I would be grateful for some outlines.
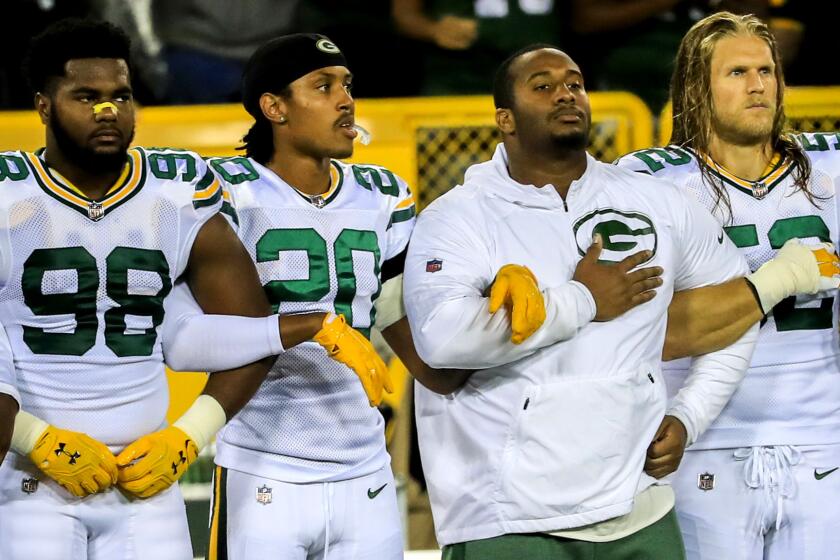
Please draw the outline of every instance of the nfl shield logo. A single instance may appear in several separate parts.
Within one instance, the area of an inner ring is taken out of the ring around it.
[[[103,205],[97,202],[90,202],[88,205],[88,215],[91,220],[96,221],[100,220],[104,215],[104,210]]]
[[[767,194],[769,190],[766,184],[762,182],[758,181],[753,183],[752,187],[752,193],[755,199],[762,199]]]
[[[438,259],[435,259],[427,261],[426,266],[426,272],[433,273],[442,270],[442,260]]]
[[[698,474],[698,489],[705,491],[709,491],[714,489],[715,475],[707,472],[705,473]]]
[[[272,489],[264,485],[257,488],[256,493],[256,498],[257,502],[261,504],[266,505],[272,502]]]
[[[39,483],[38,479],[34,478],[26,478],[22,480],[21,491],[28,494],[32,494],[36,492],[38,488]]]

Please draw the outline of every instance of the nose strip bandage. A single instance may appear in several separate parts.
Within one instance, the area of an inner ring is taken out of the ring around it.
[[[118,109],[116,105],[111,102],[102,102],[104,103],[99,103],[93,106],[93,111],[94,115],[97,115],[105,109],[107,108],[111,109],[115,116],[118,114]]]

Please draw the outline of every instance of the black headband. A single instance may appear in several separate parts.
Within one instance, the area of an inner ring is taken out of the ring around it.
[[[347,66],[345,58],[339,49],[326,36],[315,34],[292,34],[273,39],[259,47],[247,62],[242,79],[242,101],[245,108],[253,117],[258,118],[262,115],[259,103],[261,95],[268,92],[277,93],[297,79],[317,69],[332,66]]]

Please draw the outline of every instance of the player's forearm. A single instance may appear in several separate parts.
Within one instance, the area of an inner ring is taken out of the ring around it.
[[[228,421],[241,410],[255,393],[264,379],[266,374],[276,359],[272,356],[244,367],[222,372],[211,373],[203,393],[216,399],[223,409]]]
[[[693,443],[709,426],[718,416],[737,389],[749,365],[758,335],[758,324],[751,327],[742,337],[733,344],[721,350],[694,358],[691,364],[691,372],[684,385],[676,395],[667,414],[677,417],[683,423],[688,434],[688,444]]]
[[[280,336],[282,340],[283,347],[287,349],[306,341],[311,340],[321,329],[326,313],[321,312],[317,313],[313,313],[294,315],[284,315],[279,317],[280,332]]]
[[[510,342],[510,319],[507,312],[503,310],[491,315],[488,310],[488,299],[481,296],[449,297],[447,287],[430,288],[427,284],[416,296],[438,303],[432,306],[415,306],[424,312],[412,312],[412,304],[407,304],[416,349],[422,361],[434,368],[481,369],[496,367],[527,357],[540,349],[571,337],[595,317],[595,303],[587,289],[579,283],[572,281],[543,291],[546,307],[546,321],[536,332],[520,344]]]
[[[668,324],[662,359],[666,361],[689,356],[696,356],[716,351],[734,343],[746,333],[748,329],[761,320],[763,314],[753,291],[744,278],[737,278],[722,284],[676,292],[668,309]]]
[[[435,21],[424,13],[421,0],[392,0],[392,17],[396,27],[399,32],[404,35],[411,38],[431,42],[434,38],[434,29]]]
[[[403,318],[382,331],[383,336],[388,344],[400,359],[414,378],[428,389],[436,393],[445,395],[451,393],[463,385],[472,373],[472,370],[454,369],[438,369],[432,368],[422,361],[417,352],[412,341],[410,329],[407,318]]]
[[[18,403],[11,395],[0,393],[0,464],[2,464],[3,459],[10,447],[15,423],[15,418],[19,408]]]

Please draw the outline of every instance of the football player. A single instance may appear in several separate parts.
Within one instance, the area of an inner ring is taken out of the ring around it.
[[[758,288],[758,306],[744,288],[722,286],[717,297],[669,322],[669,332],[684,339],[682,355],[706,351],[736,337],[751,324],[762,321],[757,347],[744,381],[718,418],[687,452],[674,478],[676,507],[689,559],[829,558],[840,546],[840,510],[834,496],[840,489],[840,476],[832,474],[840,465],[840,351],[837,328],[835,294],[824,292],[778,300]],[[723,12],[702,19],[683,37],[672,77],[673,130],[669,146],[638,151],[620,158],[617,165],[675,183],[710,210],[759,277],[767,274],[767,263],[792,237],[814,243],[839,241],[837,187],[840,183],[840,136],[835,133],[792,134],[785,129],[783,73],[773,35],[760,19]],[[680,361],[666,364],[666,380],[671,395],[684,384],[687,364]]]
[[[243,104],[256,122],[245,137],[246,157],[212,158],[208,162],[227,185],[231,201],[224,209],[257,266],[263,287],[274,309],[283,313],[330,312],[366,335],[376,325],[413,374],[436,391],[450,393],[466,376],[465,371],[436,372],[418,360],[402,305],[402,268],[415,214],[414,200],[407,184],[383,166],[349,165],[336,160],[351,156],[356,135],[351,73],[339,48],[324,36],[300,34],[277,38],[265,44],[249,59],[243,79]],[[303,344],[280,355],[254,398],[218,437],[208,558],[349,558],[402,559],[402,536],[394,482],[385,445],[383,416],[368,404],[378,403],[363,392],[343,365],[336,364],[318,344]],[[514,325],[512,336],[527,336],[541,324],[539,311]],[[520,293],[518,286],[506,291]]]
[[[676,186],[599,162],[585,152],[590,124],[589,102],[580,68],[564,53],[547,45],[535,45],[510,56],[498,70],[494,87],[497,126],[503,138],[491,160],[468,169],[464,183],[440,197],[420,214],[404,268],[406,308],[420,356],[432,366],[478,369],[458,392],[447,398],[419,388],[415,397],[420,447],[439,542],[445,546],[444,559],[494,559],[590,557],[679,559],[684,556],[670,488],[643,472],[651,447],[670,449],[656,465],[658,476],[675,468],[684,446],[701,436],[732,395],[748,365],[757,330],[755,325],[724,349],[696,358],[675,400],[668,406],[660,366],[672,293],[743,277],[747,263],[706,210]],[[539,280],[548,309],[545,325],[520,346],[504,343],[496,328],[481,321],[488,305],[485,290],[504,263],[512,261],[528,266]],[[785,246],[791,267],[817,285],[820,275],[813,252],[795,241]],[[608,296],[628,289],[628,283],[645,285],[634,306],[613,306]],[[638,275],[651,268],[659,272],[653,279]],[[440,270],[429,270],[428,262],[444,263]],[[639,251],[644,257],[633,263],[631,253]],[[643,263],[646,268],[620,274]]]
[[[0,254],[0,320],[8,333],[22,409],[17,416],[12,445],[15,452],[0,468],[0,557],[12,559],[117,558],[192,558],[183,500],[173,485],[227,419],[233,417],[258,387],[270,365],[270,359],[210,377],[203,394],[173,426],[164,427],[168,393],[158,330],[165,316],[164,305],[176,280],[183,280],[206,312],[249,316],[262,325],[273,323],[285,348],[315,336],[339,359],[348,348],[363,348],[341,322],[323,313],[261,319],[271,312],[252,261],[223,216],[218,214],[223,202],[222,186],[201,158],[191,152],[163,149],[128,148],[134,133],[135,115],[128,63],[129,41],[119,29],[105,23],[71,20],[59,22],[33,40],[27,66],[39,116],[46,127],[46,150],[0,153]],[[371,361],[358,370],[366,376],[385,368]]]

